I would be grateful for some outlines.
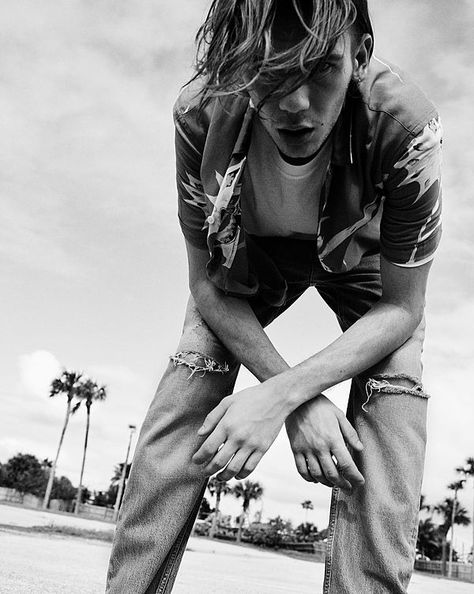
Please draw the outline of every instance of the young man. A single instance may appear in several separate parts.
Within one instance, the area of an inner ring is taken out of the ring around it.
[[[413,566],[425,445],[426,397],[421,384],[421,355],[424,332],[425,289],[430,265],[440,238],[440,166],[441,128],[436,108],[405,75],[372,55],[373,35],[365,0],[215,0],[199,33],[200,51],[195,80],[184,89],[175,106],[177,176],[179,217],[188,252],[190,295],[181,342],[162,379],[143,425],[132,467],[110,561],[108,593],[170,593],[210,474],[225,480],[248,477],[285,425],[298,472],[305,480],[333,487],[324,586],[325,594],[405,594]],[[343,332],[331,345],[290,369],[263,329],[312,285],[335,313]],[[346,416],[321,392],[349,377],[353,379]],[[262,383],[232,395],[240,363]]]

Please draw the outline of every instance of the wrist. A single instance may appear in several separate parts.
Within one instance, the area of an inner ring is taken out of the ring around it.
[[[289,369],[280,375],[279,378],[281,380],[287,406],[288,414],[292,413],[301,405],[319,395],[326,386],[322,386],[315,378],[316,374],[311,374],[309,378],[304,374],[304,370],[300,368],[300,365]]]
[[[298,376],[293,373],[293,368],[289,368],[278,375],[265,381],[271,385],[276,398],[279,400],[279,404],[285,412],[285,419],[302,404],[313,397],[318,394],[318,390],[309,392],[304,388],[304,384],[298,381]]]

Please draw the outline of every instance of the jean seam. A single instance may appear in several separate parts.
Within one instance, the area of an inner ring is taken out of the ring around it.
[[[179,551],[187,533],[187,529],[190,524],[194,522],[197,515],[194,514],[194,507],[193,507],[186,522],[171,549],[169,558],[166,564],[164,574],[157,587],[155,594],[165,594],[166,587],[169,582],[169,578]],[[199,506],[200,507],[202,501],[199,501]],[[190,518],[194,518],[192,522]]]
[[[171,550],[171,553],[167,563],[163,577],[157,587],[156,594],[164,594],[167,583],[168,585],[170,575],[180,547],[182,543],[184,536],[180,536],[175,542]]]
[[[332,574],[332,563],[335,528],[337,517],[337,508],[339,492],[339,488],[333,488],[330,509],[330,513],[326,551],[324,579],[323,594],[329,594],[330,590]]]

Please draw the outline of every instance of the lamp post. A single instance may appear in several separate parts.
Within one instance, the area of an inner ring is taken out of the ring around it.
[[[122,470],[117,496],[114,508],[113,520],[117,521],[119,509],[125,484],[128,461],[131,445],[133,435],[136,429],[136,425],[129,424],[129,431],[130,431],[128,443],[125,460]]]
[[[454,491],[453,504],[452,510],[451,527],[451,545],[449,550],[449,554],[448,577],[451,578],[452,576],[452,563],[454,543],[454,533],[455,519],[457,503],[457,494],[458,490],[462,489],[464,485],[466,479],[461,480],[453,483],[448,487]]]

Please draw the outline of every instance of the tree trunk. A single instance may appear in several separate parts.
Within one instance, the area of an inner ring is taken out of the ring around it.
[[[90,404],[89,407],[86,403],[87,412],[86,429],[84,445],[82,463],[79,484],[78,488],[77,493],[76,503],[74,512],[77,516],[79,514],[82,492],[83,485],[82,483],[85,464],[88,441],[89,430],[90,422]]]
[[[242,512],[239,516],[239,521],[237,535],[236,540],[239,544],[241,541],[242,523],[243,516]]]
[[[216,500],[215,509],[212,521],[210,530],[209,535],[210,538],[214,538],[217,526],[217,520],[219,511],[221,492],[217,487],[216,494]]]
[[[49,505],[56,469],[57,463],[62,445],[70,417],[71,405],[72,398],[68,398],[67,405],[66,415],[61,434],[59,442],[55,459],[50,471],[46,490],[42,506],[43,509],[47,509]]]
[[[244,501],[243,506],[243,511],[240,516],[239,523],[237,538],[237,542],[241,543],[243,525],[245,517],[246,517],[248,512],[249,503],[248,501]]]
[[[447,539],[445,535],[443,535],[442,544],[442,548],[441,569],[441,573],[444,578],[447,574]]]

